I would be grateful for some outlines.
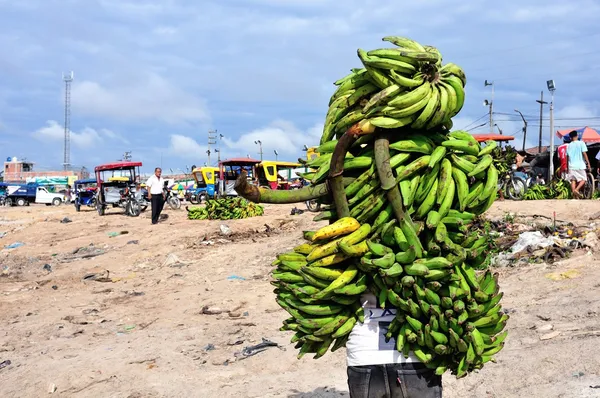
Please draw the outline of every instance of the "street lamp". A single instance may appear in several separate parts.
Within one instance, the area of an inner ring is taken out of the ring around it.
[[[259,140],[254,141],[254,143],[258,145],[259,145],[259,150],[260,158],[261,162],[263,159],[262,142]]]
[[[221,141],[224,137],[224,135],[220,133],[219,134],[218,146],[217,149],[214,151],[218,153],[218,161],[220,164],[221,158]]]
[[[276,150],[274,150],[275,158],[276,162],[278,159],[278,151]]]
[[[526,142],[527,126],[528,124],[522,113],[519,110],[515,109],[514,111],[518,113],[521,117],[523,121],[524,125],[524,126],[522,130],[524,135],[523,139],[523,143],[522,150],[524,153],[525,149]]]
[[[547,87],[551,94],[550,111],[550,151],[549,174],[549,180],[551,181],[554,175],[554,165],[553,161],[554,151],[554,119],[553,115],[554,105],[554,93],[556,89],[554,80],[547,80]]]
[[[499,125],[496,123],[495,122],[494,126],[497,127],[498,131],[499,131],[500,135],[503,135],[503,132]]]
[[[486,98],[486,100],[484,100],[484,106],[489,106],[489,122],[490,132],[494,131],[493,130],[493,112],[494,90],[494,81],[490,82],[486,79],[484,83],[484,87],[491,86],[491,99],[489,102]]]

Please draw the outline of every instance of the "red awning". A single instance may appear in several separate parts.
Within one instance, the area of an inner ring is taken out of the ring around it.
[[[95,167],[95,171],[115,170],[133,168],[142,166],[142,162],[115,162],[113,163],[109,163],[101,165]]]
[[[579,139],[587,143],[600,142],[600,135],[597,130],[586,126],[582,128],[576,129],[574,128],[557,131],[557,136],[562,139],[565,135],[569,134],[573,130],[577,131]]]
[[[489,140],[500,141],[509,141],[514,140],[514,137],[512,136],[503,135],[499,134],[472,134],[475,139],[479,142],[484,142]]]

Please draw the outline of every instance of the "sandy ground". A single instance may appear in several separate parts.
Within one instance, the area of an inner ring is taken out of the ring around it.
[[[343,349],[316,361],[308,357],[298,362],[294,348],[287,343],[292,333],[277,331],[286,314],[275,304],[268,276],[273,256],[301,242],[301,231],[318,227],[309,214],[290,216],[291,206],[268,206],[264,217],[233,221],[187,221],[185,211],[166,210],[169,219],[152,227],[147,214],[131,219],[114,210],[102,218],[89,209],[78,213],[71,207],[0,208],[0,232],[8,232],[0,241],[0,363],[10,359],[11,364],[0,369],[0,397],[54,397],[347,397],[345,354]],[[486,365],[482,371],[459,381],[448,375],[444,379],[444,397],[600,397],[600,255],[580,251],[553,265],[537,264],[501,269],[504,304],[511,314],[506,348],[497,357],[499,363]],[[599,201],[505,202],[495,204],[489,215],[501,218],[505,212],[545,215],[588,225],[588,216],[600,210]],[[280,343],[284,348],[272,348],[251,357],[235,360],[242,348],[261,342],[261,337]],[[556,281],[547,278],[549,272],[563,272],[574,269],[580,272],[574,278]],[[220,235],[220,224],[227,224],[234,233],[228,237]],[[204,306],[230,311],[211,315],[202,312]],[[16,241],[26,245],[15,249],[1,249]],[[109,232],[128,232],[111,238]],[[64,216],[71,218],[71,223],[60,223]],[[540,340],[553,332],[553,338]]]

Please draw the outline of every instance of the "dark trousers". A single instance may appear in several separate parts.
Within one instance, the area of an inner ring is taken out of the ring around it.
[[[152,218],[152,223],[155,224],[158,222],[159,218],[160,215],[164,205],[164,200],[162,194],[157,194],[159,195],[153,195],[151,196]]]
[[[436,376],[433,371],[420,363],[403,363],[395,364],[360,366],[349,366],[347,370],[350,398],[442,398],[442,385],[441,376]]]

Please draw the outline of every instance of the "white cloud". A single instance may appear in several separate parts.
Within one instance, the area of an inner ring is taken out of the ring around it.
[[[586,104],[576,103],[574,104],[559,108],[555,112],[555,125],[557,126],[556,130],[576,129],[587,126],[594,128],[600,131],[598,127],[600,124],[600,108],[595,104]]]
[[[200,144],[194,139],[188,136],[181,135],[177,134],[170,135],[170,144],[168,150],[171,155],[178,156],[184,158],[193,160],[200,163],[200,160],[206,159],[206,153],[207,147]]]
[[[263,156],[265,159],[274,158],[274,149],[280,154],[279,159],[295,160],[293,157],[301,153],[302,147],[305,145],[309,146],[318,145],[322,131],[322,126],[317,125],[307,130],[302,130],[295,126],[292,122],[284,120],[275,120],[267,126],[244,133],[237,140],[233,140],[226,137],[223,140],[228,149],[233,151],[240,155],[245,156],[248,154],[254,158],[258,158],[259,146],[254,142],[260,140],[262,144]]]
[[[88,149],[93,147],[96,145],[117,140],[127,143],[128,141],[112,131],[107,129],[103,129],[97,130],[86,126],[81,132],[70,131],[70,138],[72,145],[84,149]],[[62,142],[64,139],[64,126],[54,120],[48,120],[46,126],[34,131],[33,136],[37,139],[44,142]]]
[[[74,81],[72,88],[72,102],[74,110],[85,115],[110,118],[120,120],[159,120],[171,124],[179,124],[192,122],[207,121],[209,117],[205,101],[180,89],[161,76],[153,73],[148,73],[132,81],[126,80],[120,84],[116,83],[111,87],[92,81]]]

